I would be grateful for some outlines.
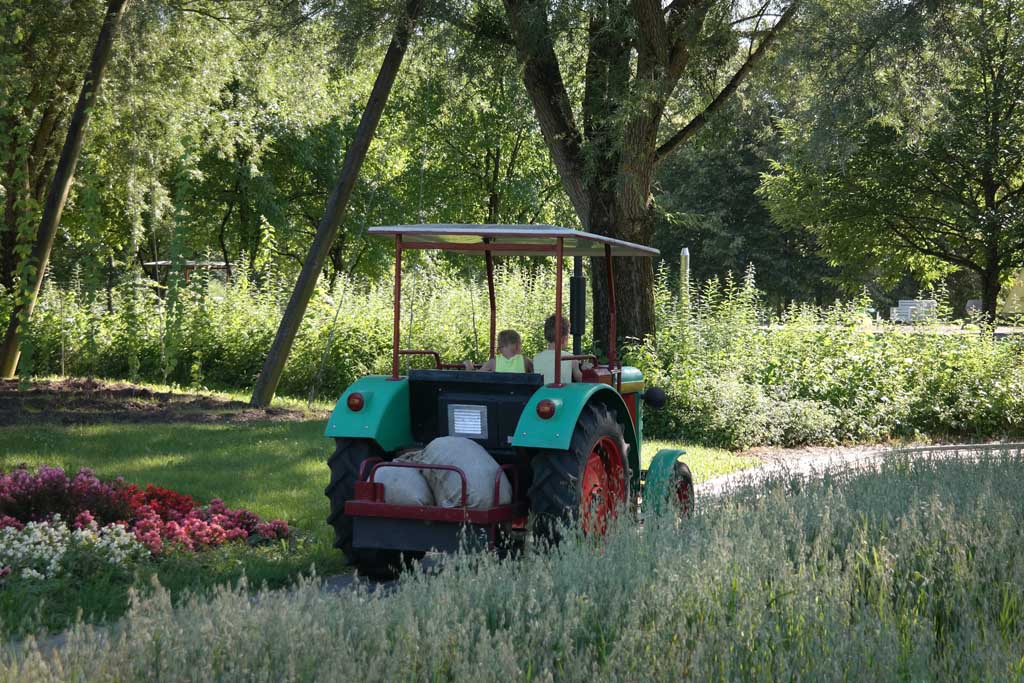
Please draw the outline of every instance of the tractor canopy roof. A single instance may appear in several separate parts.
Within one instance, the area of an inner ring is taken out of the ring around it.
[[[589,256],[604,257],[608,248],[612,256],[655,256],[660,253],[657,249],[605,236],[557,226],[525,224],[504,225],[496,224],[422,224],[418,225],[378,226],[369,228],[369,234],[402,236],[402,249],[435,249],[460,252],[487,251],[499,252],[503,255],[533,255],[556,254],[558,241],[562,240],[564,256]]]

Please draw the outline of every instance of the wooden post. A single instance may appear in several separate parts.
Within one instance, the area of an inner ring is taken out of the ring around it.
[[[405,14],[398,21],[358,127],[347,151],[341,171],[326,208],[275,337],[253,391],[251,405],[261,407],[269,405],[274,395],[298,330],[324,264],[336,237],[349,199],[393,86],[424,0],[407,0]]]

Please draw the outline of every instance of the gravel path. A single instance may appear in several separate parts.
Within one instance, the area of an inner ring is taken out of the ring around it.
[[[1014,442],[994,442],[978,444],[931,445],[892,447],[878,446],[830,447],[809,447],[793,449],[769,448],[758,448],[744,453],[764,460],[764,464],[757,467],[714,478],[695,486],[698,507],[702,496],[719,496],[737,486],[780,474],[805,478],[819,476],[829,469],[840,467],[868,468],[876,466],[886,454],[899,452],[915,457],[950,457],[965,456],[984,457],[999,452],[1024,450],[1024,443]]]

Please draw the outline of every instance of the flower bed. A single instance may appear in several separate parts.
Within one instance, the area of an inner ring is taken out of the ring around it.
[[[61,468],[43,466],[34,473],[21,466],[8,473],[0,472],[0,578],[11,575],[34,579],[54,578],[67,570],[70,557],[88,556],[118,566],[126,566],[176,550],[194,552],[232,542],[247,542],[254,544],[287,538],[291,532],[283,520],[264,521],[249,510],[227,508],[219,498],[202,507],[191,497],[166,488],[151,485],[141,488],[127,483],[121,478],[103,482],[85,467],[70,479]]]

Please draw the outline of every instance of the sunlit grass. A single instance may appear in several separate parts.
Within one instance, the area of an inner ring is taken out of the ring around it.
[[[700,483],[721,475],[729,474],[756,466],[762,463],[756,458],[738,454],[722,449],[661,440],[644,440],[642,448],[641,468],[646,469],[658,451],[662,449],[681,449],[687,452],[681,459],[689,466],[695,482]]]

